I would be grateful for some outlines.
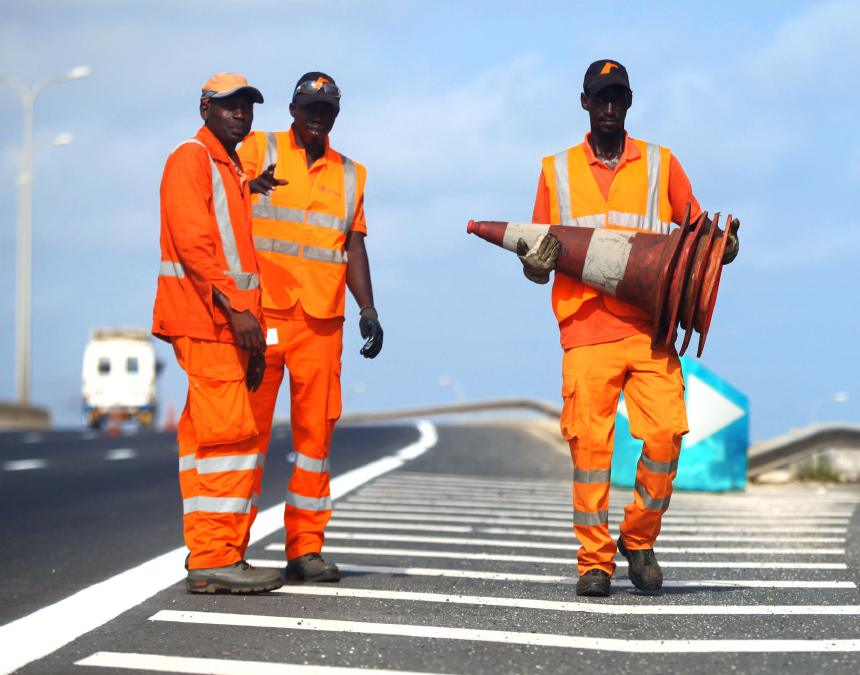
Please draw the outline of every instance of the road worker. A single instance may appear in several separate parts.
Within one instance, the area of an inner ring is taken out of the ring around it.
[[[555,273],[551,300],[560,328],[564,403],[561,421],[561,433],[569,443],[573,461],[574,530],[579,542],[577,595],[607,597],[618,550],[627,558],[629,578],[639,590],[659,591],[664,577],[652,550],[671,496],[683,434],[688,432],[681,365],[674,347],[651,349],[652,323],[647,314],[628,304],[588,288],[566,275]],[[626,69],[615,60],[600,60],[587,67],[580,104],[590,117],[590,130],[582,144],[543,159],[532,222],[585,227],[599,227],[668,233],[672,223],[680,223],[689,202],[692,222],[703,214],[683,168],[668,149],[628,137],[623,124],[633,99]],[[626,508],[617,544],[609,534],[608,519],[610,474],[617,403],[623,390],[633,436],[644,441],[635,481],[634,500]],[[547,283],[560,251],[559,240],[551,234],[530,248],[521,239],[518,248],[525,276],[536,283]],[[730,262],[738,252],[737,224],[734,220],[724,262]]]
[[[263,96],[240,75],[221,72],[203,86],[199,109],[205,123],[196,136],[179,145],[167,159],[161,186],[161,261],[152,331],[155,336],[172,343],[179,365],[188,373],[189,394],[178,425],[180,487],[183,500],[185,541],[188,549],[186,590],[197,593],[224,591],[236,593],[270,591],[284,584],[278,569],[255,569],[244,561],[251,525],[257,513],[258,488],[266,451],[251,408],[249,391],[259,388],[265,371],[265,340],[258,267],[251,232],[251,195],[235,146],[251,131],[254,103],[263,103]]]
[[[359,330],[366,342],[359,353],[373,359],[382,348],[383,333],[374,305],[368,258],[364,242],[366,234],[364,207],[366,168],[330,148],[328,137],[340,109],[341,92],[332,77],[318,71],[304,74],[295,85],[289,110],[294,122],[288,132],[253,132],[238,149],[253,195],[253,235],[262,277],[262,302],[267,328],[266,372],[259,390],[251,396],[263,448],[268,444],[277,396],[286,370],[289,374],[292,438],[296,461],[287,492],[285,512],[287,580],[339,581],[339,568],[321,557],[325,526],[330,518],[329,449],[334,426],[341,413],[340,384],[345,295],[347,285],[360,309]]]

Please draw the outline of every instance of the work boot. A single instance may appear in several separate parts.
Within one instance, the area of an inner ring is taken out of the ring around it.
[[[661,589],[663,580],[662,571],[656,559],[653,548],[629,551],[624,544],[623,540],[620,535],[617,541],[618,550],[628,560],[628,576],[636,588],[643,591],[656,591]]]
[[[234,564],[222,567],[189,570],[186,580],[186,588],[188,592],[197,593],[215,593],[219,591],[224,591],[232,593],[251,593],[269,591],[279,588],[285,583],[279,569],[255,568],[243,560]]]
[[[597,569],[592,569],[585,572],[578,580],[576,586],[576,596],[602,597],[608,597],[610,592],[611,576],[603,570]]]
[[[334,563],[326,563],[322,558],[320,553],[309,553],[288,561],[285,572],[286,580],[293,580],[315,582],[336,582],[340,580],[339,570]]]

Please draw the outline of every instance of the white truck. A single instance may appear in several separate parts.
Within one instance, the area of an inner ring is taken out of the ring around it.
[[[94,329],[84,353],[83,366],[83,412],[85,424],[94,429],[102,428],[107,422],[120,424],[126,421],[136,421],[143,430],[152,429],[156,411],[156,379],[161,369],[161,364],[156,358],[151,335],[147,331],[137,328],[109,328],[104,327]]]

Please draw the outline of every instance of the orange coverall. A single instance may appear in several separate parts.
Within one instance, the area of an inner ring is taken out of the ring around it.
[[[222,567],[243,560],[255,514],[265,455],[265,444],[261,444],[245,380],[248,356],[236,346],[225,312],[213,302],[213,288],[220,290],[235,311],[249,310],[262,322],[259,274],[251,233],[251,201],[248,189],[220,142],[204,125],[194,138],[180,145],[167,160],[161,186],[161,260],[152,331],[155,336],[172,343],[180,366],[186,371],[189,381],[188,397],[178,425],[180,486],[183,500],[185,542],[190,551],[189,569]]]
[[[237,150],[250,181],[275,162],[275,178],[289,180],[288,185],[277,187],[268,195],[254,195],[253,234],[263,281],[263,307],[269,334],[264,382],[251,398],[263,448],[268,445],[278,392],[287,369],[289,373],[292,438],[297,460],[286,496],[285,518],[287,560],[322,550],[324,531],[332,513],[329,483],[329,449],[334,426],[341,413],[340,381],[346,269],[345,241],[349,232],[366,233],[363,203],[366,169],[326,146],[324,155],[308,169],[305,151],[296,144],[293,129],[288,132],[253,132]]]
[[[662,513],[668,508],[683,435],[688,431],[683,397],[684,383],[679,360],[674,348],[651,350],[651,323],[640,310],[556,273],[553,291],[553,305],[559,324],[564,355],[562,365],[564,403],[560,428],[570,447],[574,468],[574,531],[581,545],[577,555],[580,575],[595,567],[613,575],[617,549],[608,527],[609,491],[617,404],[622,390],[626,398],[632,436],[643,441],[643,451],[637,470],[633,502],[627,506],[620,528],[625,545],[631,550],[652,548],[660,529]],[[595,158],[587,138],[583,144],[544,159],[532,222],[667,232],[671,222],[680,223],[687,203],[691,203],[691,220],[702,214],[683,169],[668,150],[627,137],[624,153],[614,171]],[[648,206],[649,195],[658,194],[660,203]],[[555,181],[566,178],[560,190]],[[567,197],[559,203],[559,192]]]

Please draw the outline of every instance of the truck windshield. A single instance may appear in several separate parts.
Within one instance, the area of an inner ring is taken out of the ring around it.
[[[128,357],[126,365],[127,365],[127,373],[134,374],[138,372],[138,361],[137,357]]]
[[[98,372],[103,375],[106,375],[110,373],[110,359],[107,357],[100,357],[98,364]]]

